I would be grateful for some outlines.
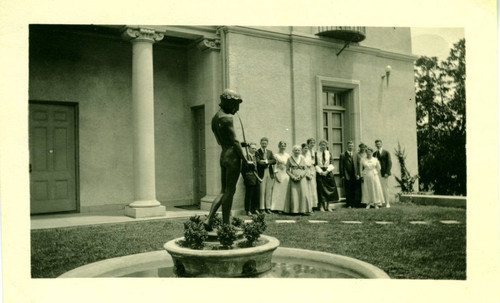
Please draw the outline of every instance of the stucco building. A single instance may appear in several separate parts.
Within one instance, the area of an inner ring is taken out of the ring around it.
[[[218,109],[219,95],[224,88],[229,87],[239,92],[244,99],[239,114],[244,124],[247,141],[258,142],[263,135],[269,138],[269,148],[276,152],[279,140],[287,141],[289,153],[293,144],[303,143],[310,137],[328,140],[330,150],[337,158],[349,140],[374,146],[374,139],[381,138],[386,149],[392,153],[393,165],[392,174],[399,176],[399,167],[393,152],[399,142],[408,151],[407,166],[411,173],[417,173],[417,154],[413,62],[409,28],[395,28],[351,27],[342,29],[349,35],[332,37],[331,33],[340,28],[297,27],[180,26],[142,26],[30,25],[29,71],[31,214],[72,211],[83,212],[124,209],[129,216],[154,216],[164,212],[163,206],[200,204],[206,210],[220,190],[219,148],[210,129],[210,120]],[[233,210],[243,209],[243,186],[239,183]],[[390,181],[390,192],[398,192],[393,176]],[[240,126],[236,125],[236,134],[241,134]],[[346,47],[345,39],[354,40]]]

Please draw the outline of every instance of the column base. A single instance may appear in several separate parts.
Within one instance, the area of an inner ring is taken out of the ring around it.
[[[127,205],[133,208],[148,208],[160,206],[161,204],[160,202],[154,199],[155,200],[137,200]]]
[[[166,211],[165,206],[161,205],[160,206],[152,207],[147,207],[135,208],[128,206],[125,207],[125,215],[133,218],[137,218],[158,217],[162,217],[166,215]]]

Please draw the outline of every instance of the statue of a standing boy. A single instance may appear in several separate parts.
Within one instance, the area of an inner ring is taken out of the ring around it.
[[[236,92],[230,89],[225,89],[220,97],[220,109],[215,115],[212,120],[212,130],[218,143],[223,148],[220,156],[221,176],[221,193],[217,196],[212,205],[208,218],[208,228],[210,229],[212,225],[214,216],[222,204],[222,218],[224,224],[230,224],[230,214],[237,183],[241,169],[241,161],[247,161],[248,166],[255,165],[245,159],[242,148],[246,146],[245,142],[240,143],[236,138],[233,123],[234,114],[239,110],[239,106],[242,101],[241,96]]]

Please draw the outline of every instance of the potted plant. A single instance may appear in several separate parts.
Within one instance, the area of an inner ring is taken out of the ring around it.
[[[395,154],[398,160],[400,167],[401,176],[399,179],[396,175],[395,178],[399,185],[397,186],[401,188],[401,192],[397,194],[398,199],[400,199],[401,195],[405,194],[414,193],[414,185],[420,176],[416,175],[412,176],[406,167],[405,161],[406,159],[406,154],[405,149],[401,148],[399,141],[398,146],[395,150]]]

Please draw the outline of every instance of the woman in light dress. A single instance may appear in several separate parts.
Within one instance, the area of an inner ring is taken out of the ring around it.
[[[362,189],[362,203],[367,205],[366,208],[369,209],[372,205],[377,209],[385,202],[380,181],[380,171],[381,167],[379,162],[377,158],[373,157],[373,150],[370,148],[366,148],[366,158],[361,160],[361,174],[363,178]]]
[[[297,145],[293,145],[292,154],[288,159],[286,167],[286,173],[290,176],[288,196],[285,203],[284,213],[309,215],[312,211],[312,207],[310,191],[306,178],[306,166],[305,159],[301,154],[301,146]]]
[[[366,150],[367,146],[363,143],[360,143],[358,147],[359,147],[358,153],[356,154],[355,161],[355,168],[357,177],[361,177],[361,169],[362,169],[361,165],[361,161],[364,159],[366,159]]]
[[[274,182],[272,195],[271,206],[271,210],[274,211],[280,212],[284,211],[285,200],[287,196],[289,184],[289,176],[286,172],[286,166],[288,159],[291,156],[285,152],[287,145],[284,141],[280,141],[278,145],[279,151],[274,155],[276,160],[276,164],[274,169]]]
[[[310,167],[312,178],[310,181],[311,185],[310,183],[312,194],[312,204],[313,210],[318,208],[318,202],[317,187],[316,176],[315,161],[315,157],[316,151],[315,153],[314,147],[316,142],[314,138],[309,138],[307,141],[307,145],[308,149],[305,155],[306,163],[308,167]]]
[[[302,151],[301,149],[303,158],[304,156],[306,167],[306,176],[305,174],[307,185],[308,185],[311,204],[313,211],[317,204],[317,198],[316,187],[312,185],[313,178],[316,174],[316,169],[315,171],[314,163],[310,161],[311,158],[309,152],[308,145],[304,143],[301,145]],[[314,203],[314,197],[316,197],[316,203]],[[314,193],[315,195],[312,194]]]

